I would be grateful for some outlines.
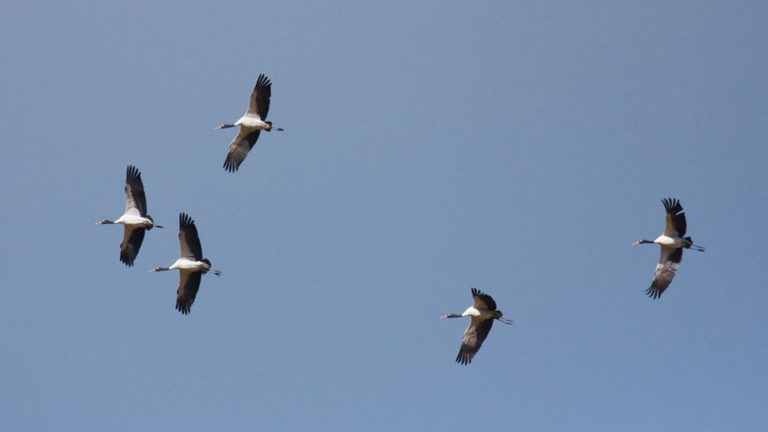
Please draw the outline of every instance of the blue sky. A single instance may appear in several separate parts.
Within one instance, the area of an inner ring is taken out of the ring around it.
[[[4,200],[0,316],[0,420],[8,430],[298,430],[465,430],[475,427],[532,431],[763,430],[768,424],[768,369],[766,239],[768,110],[767,7],[761,2],[313,2],[174,3],[170,2],[5,2],[0,5],[1,195]],[[707,252],[686,251],[677,277],[659,301],[645,296],[659,252],[656,246],[630,246],[633,241],[662,233],[666,196],[679,197],[687,213],[689,233]],[[184,210],[196,220],[205,254],[224,275],[206,275],[189,317],[174,310],[177,273],[148,273],[149,268],[170,265],[178,256],[178,214]],[[240,118],[259,72],[274,82],[270,119],[287,131],[263,134],[236,175],[221,168],[235,130],[213,130],[216,125]],[[133,269],[118,262],[121,227],[93,224],[123,214],[125,166],[141,169],[151,215],[168,229],[149,232]],[[467,322],[438,318],[471,305],[472,285],[492,295],[514,327],[497,325],[469,367],[453,363]]]

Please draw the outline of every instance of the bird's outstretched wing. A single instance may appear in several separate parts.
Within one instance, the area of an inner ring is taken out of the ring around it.
[[[235,137],[231,143],[229,151],[223,166],[227,171],[232,172],[237,171],[240,165],[244,160],[250,150],[255,144],[260,134],[260,130],[256,130],[250,133],[245,133],[241,127],[239,134]]]
[[[136,257],[137,257],[145,235],[145,228],[141,227],[124,225],[124,237],[120,245],[120,261],[130,267],[133,266]]]
[[[198,271],[188,271],[182,270],[180,273],[180,283],[177,292],[177,296],[176,309],[185,315],[190,313],[191,307],[194,301],[200,285],[202,273]]]
[[[682,206],[678,200],[674,198],[666,198],[662,201],[666,210],[666,222],[664,234],[671,237],[683,237],[686,232],[686,218]]]
[[[203,257],[202,250],[196,227],[193,219],[185,213],[180,213],[179,220],[179,230],[180,256],[190,258],[196,260],[201,260]]]
[[[656,267],[654,278],[650,287],[646,290],[646,294],[655,299],[659,298],[668,287],[674,278],[680,262],[682,258],[683,248],[674,248],[662,247],[660,259]]]
[[[130,214],[132,211],[135,215],[146,216],[147,212],[146,199],[143,184],[139,170],[134,165],[128,165],[126,172],[126,182],[125,186],[126,202],[126,213]]]
[[[494,319],[482,319],[478,317],[472,317],[469,325],[464,334],[462,345],[456,359],[456,362],[465,365],[470,364],[473,357],[478,351],[488,335],[493,324]]]
[[[270,105],[271,91],[271,81],[264,74],[260,74],[251,96],[248,112],[259,116],[262,121],[266,120]]]
[[[489,295],[484,293],[478,289],[472,287],[472,293],[474,300],[474,307],[477,309],[484,309],[494,311],[498,308],[493,298]]]

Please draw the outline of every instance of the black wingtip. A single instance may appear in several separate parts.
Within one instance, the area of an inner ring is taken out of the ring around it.
[[[468,365],[471,363],[472,357],[467,353],[462,352],[460,351],[456,358],[456,362],[462,365]]]
[[[190,307],[189,307],[185,304],[184,304],[179,301],[177,301],[176,306],[176,310],[177,310],[183,315],[188,315],[190,312]]]
[[[258,78],[254,89],[258,88],[271,87],[271,82],[267,76],[265,74],[261,73]]]
[[[671,198],[666,198],[662,200],[662,201],[667,212],[673,214],[677,214],[684,210],[678,199],[669,197]]]
[[[126,171],[126,183],[130,183],[132,181],[140,178],[141,174],[139,170],[133,165],[128,165]]]
[[[653,299],[657,299],[661,297],[662,292],[656,287],[652,285],[645,292],[649,297]]]
[[[227,158],[224,163],[223,166],[225,170],[231,173],[233,173],[237,171],[239,167],[234,161],[229,158]]]
[[[194,225],[194,220],[187,214],[183,212],[179,214],[179,224],[180,228],[182,228],[190,225]]]

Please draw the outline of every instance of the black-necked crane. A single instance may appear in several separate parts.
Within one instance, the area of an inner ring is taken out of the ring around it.
[[[270,130],[283,131],[283,128],[273,128],[271,121],[265,121],[269,110],[271,93],[271,82],[264,74],[260,74],[251,96],[249,107],[243,116],[233,124],[222,124],[215,129],[230,128],[240,125],[240,130],[238,134],[231,143],[227,157],[224,163],[224,168],[230,172],[236,172],[248,153],[258,139],[261,130],[272,131]]]
[[[688,248],[703,252],[705,248],[694,244],[691,237],[683,237],[686,232],[686,218],[682,206],[676,198],[666,198],[662,200],[666,211],[666,224],[663,234],[654,240],[639,240],[632,245],[651,243],[659,244],[661,248],[660,260],[656,266],[655,275],[651,285],[645,292],[653,299],[658,299],[668,287],[675,276],[682,258],[683,248]]]
[[[473,356],[477,353],[490,331],[494,320],[498,320],[503,323],[512,325],[513,321],[502,318],[503,314],[497,308],[495,301],[490,295],[486,294],[475,288],[471,288],[472,295],[474,299],[474,304],[468,308],[461,314],[447,314],[440,318],[459,318],[469,316],[471,317],[469,325],[464,333],[463,340],[460,350],[456,358],[456,362],[465,365],[471,363]]]
[[[120,261],[128,266],[132,266],[142,244],[146,230],[151,230],[153,227],[164,228],[160,225],[155,225],[153,219],[147,212],[147,208],[146,199],[141,174],[137,168],[132,165],[128,165],[126,171],[126,182],[125,186],[126,202],[126,206],[124,214],[115,221],[107,220],[101,220],[95,224],[120,224],[124,225],[124,236],[120,246]]]
[[[180,213],[179,220],[180,257],[169,267],[155,267],[149,272],[164,271],[176,269],[180,270],[180,280],[177,292],[176,309],[185,315],[189,313],[200,286],[201,276],[212,270],[217,277],[222,273],[216,269],[211,269],[211,262],[203,256],[202,250],[196,227],[193,219],[185,213]]]

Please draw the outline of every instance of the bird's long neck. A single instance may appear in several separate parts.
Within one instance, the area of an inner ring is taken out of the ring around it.
[[[156,267],[152,269],[151,268],[150,272],[164,271],[168,271],[172,269],[165,267]]]
[[[107,219],[96,222],[96,224],[114,224],[114,222],[110,220],[105,220]]]
[[[654,242],[650,240],[642,239],[644,240],[640,240],[634,243],[635,245],[640,244],[653,244]]]
[[[452,314],[448,314],[441,317],[443,318],[462,318],[462,315],[460,314],[456,314],[450,313]]]
[[[235,126],[234,124],[222,124],[218,126],[217,125],[216,129],[229,128],[231,128]]]

